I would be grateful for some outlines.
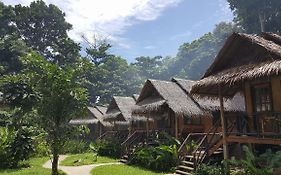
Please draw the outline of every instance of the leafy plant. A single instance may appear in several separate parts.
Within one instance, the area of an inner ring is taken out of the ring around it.
[[[243,169],[245,173],[242,175],[253,175],[251,174],[260,175],[270,175],[273,173],[273,169],[281,166],[281,153],[280,151],[275,154],[270,150],[268,150],[263,154],[262,154],[259,156],[255,156],[251,150],[246,146],[243,146],[243,150],[245,153],[245,159],[239,160],[231,160],[230,163],[233,167],[239,167]]]
[[[117,142],[113,140],[100,140],[102,141],[90,145],[91,150],[98,153],[98,155],[103,156],[107,156],[113,158],[120,158],[122,154],[123,147]]]
[[[176,166],[178,161],[176,149],[176,145],[167,146],[165,145],[160,145],[160,146],[153,148],[155,147],[148,147],[142,148],[134,152],[130,160],[131,163],[134,164],[139,165],[143,167],[155,170],[162,171],[167,171]]]
[[[82,140],[68,140],[64,145],[62,150],[61,153],[64,154],[69,153],[73,154],[89,152],[90,148],[89,150],[89,143],[86,142]]]
[[[208,165],[204,164],[202,165],[198,168],[194,174],[195,175],[226,175],[223,171],[221,167],[214,165]]]
[[[14,168],[18,166],[20,161],[25,160],[29,157],[34,150],[33,145],[33,140],[30,133],[29,128],[25,128],[21,130],[16,131],[12,128],[10,129],[7,127],[0,127],[0,163],[1,161],[0,167],[3,168]]]

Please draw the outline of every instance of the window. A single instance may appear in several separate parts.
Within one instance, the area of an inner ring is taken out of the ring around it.
[[[271,111],[272,109],[272,103],[271,88],[269,84],[265,84],[261,85],[257,85],[253,87],[253,95],[254,99],[253,100],[254,108],[255,112],[262,112]]]
[[[192,123],[192,120],[190,116],[185,115],[183,118],[184,120],[184,125],[188,125]]]

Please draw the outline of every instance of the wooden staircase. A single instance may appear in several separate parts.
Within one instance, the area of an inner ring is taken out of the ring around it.
[[[150,130],[147,136],[147,132],[145,130],[136,130],[138,131],[134,131],[130,136],[129,134],[128,138],[121,144],[124,149],[124,152],[122,157],[121,158],[120,162],[124,163],[128,163],[128,161],[130,157],[134,152],[137,149],[146,146],[150,146],[152,147],[159,146],[160,143],[166,141],[164,140],[166,139],[161,137],[161,132],[157,131],[154,131]]]
[[[181,161],[180,165],[176,167],[176,174],[183,175],[191,175],[200,165],[208,160],[211,156],[218,155],[222,155],[223,151],[222,146],[223,142],[222,141],[222,133],[218,132],[217,133],[219,125],[219,121],[206,133],[190,133],[184,141],[180,148],[178,150],[179,157]],[[232,131],[236,123],[232,123],[227,129],[227,133]],[[192,146],[192,142],[195,145],[197,146]]]
[[[134,131],[130,136],[129,134],[128,138],[121,144],[123,148],[124,146],[124,152],[122,157],[121,158],[120,162],[124,163],[128,163],[128,160],[131,155],[135,150],[135,149],[144,145],[145,144],[146,132],[141,130],[136,130],[138,131]]]

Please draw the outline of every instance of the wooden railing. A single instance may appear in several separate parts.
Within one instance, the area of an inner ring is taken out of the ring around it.
[[[101,135],[101,136],[96,139],[98,140],[102,140],[108,137],[113,136],[118,132],[116,131],[106,131],[106,132]]]
[[[196,149],[193,152],[193,158],[195,170],[203,162],[207,155],[210,155],[214,153],[222,144],[222,133],[217,132],[218,126],[219,128],[219,123],[216,123],[203,138]],[[236,122],[234,122],[226,129],[226,133],[231,133],[234,128],[236,124]],[[212,149],[215,145],[216,149]]]
[[[256,113],[250,116],[249,117],[245,116],[236,121],[238,123],[237,128],[237,130],[229,132],[228,133],[229,135],[240,136],[251,136],[261,138],[267,138],[280,139],[281,137],[281,113],[279,112],[266,112],[262,113]],[[246,119],[250,119],[251,118],[254,120],[249,120],[253,122],[254,123],[248,123],[250,122]]]
[[[112,139],[122,143],[128,136],[128,131],[124,131],[126,130],[122,131],[107,131],[100,136],[97,140],[101,140]]]
[[[190,133],[186,138],[181,145],[178,150],[178,155],[180,160],[183,160],[185,155],[190,154],[194,151],[199,143],[206,134],[207,133]]]
[[[130,135],[121,145],[123,146],[124,150],[123,154],[127,154],[128,157],[131,153],[131,150],[132,148],[137,146],[141,143],[143,145],[145,141],[146,135],[146,131],[142,130],[137,130],[133,132],[134,133]]]

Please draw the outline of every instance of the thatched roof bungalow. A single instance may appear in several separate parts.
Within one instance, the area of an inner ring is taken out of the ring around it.
[[[88,126],[90,130],[90,134],[89,135],[90,139],[95,138],[96,138],[102,134],[104,132],[111,129],[110,128],[113,126],[108,122],[105,122],[103,119],[103,115],[104,115],[106,111],[106,107],[100,106],[95,106],[91,107],[89,106],[87,107],[88,111],[88,115],[82,118],[71,119],[70,124],[75,125],[84,125]]]
[[[176,83],[168,81],[154,80],[150,79],[146,81],[146,82],[143,88],[137,101],[136,106],[133,111],[134,114],[142,115],[162,113],[167,108],[171,109],[175,114],[183,115],[181,114],[190,115],[204,115],[204,111],[197,105],[199,104],[194,103],[193,99],[188,96]]]
[[[193,130],[194,131],[203,130],[202,126],[196,126],[191,124],[193,120],[200,124],[200,119],[196,118],[191,119],[191,116],[210,116],[211,114],[204,110],[195,102],[193,98],[188,95],[177,83],[170,81],[153,80],[149,79],[144,85],[134,108],[133,112],[134,118],[138,118],[140,116],[145,116],[148,118],[154,118],[154,123],[151,129],[160,130],[164,130],[177,137],[185,132],[184,123],[188,125],[189,131]]]
[[[201,80],[196,83],[192,89],[192,93],[196,93],[198,94],[212,96],[212,95],[217,96],[218,92],[218,88],[220,85],[222,95],[226,97],[233,97],[237,92],[241,90],[244,82],[279,75],[281,72],[281,53],[280,36],[272,33],[264,33],[260,36],[240,33],[233,33],[227,40],[225,44],[215,59],[213,63],[206,72]]]
[[[225,148],[227,148],[226,143],[230,143],[234,142],[243,143],[274,144],[281,144],[281,140],[274,139],[270,136],[280,136],[281,130],[281,123],[279,119],[281,115],[281,50],[281,36],[271,33],[264,33],[259,36],[240,33],[233,33],[227,40],[225,44],[215,59],[213,63],[206,72],[201,80],[194,85],[191,91],[193,93],[200,94],[200,96],[219,97],[221,109],[225,104],[222,97],[231,98],[238,92],[241,92],[245,100],[245,104],[247,116],[244,121],[247,121],[247,128],[240,134],[244,137],[233,136],[231,135],[227,137],[226,135],[227,131],[224,125],[223,141]],[[258,137],[262,135],[263,138],[268,137],[272,139],[265,139],[253,137],[246,137],[246,135],[251,136],[255,135]],[[223,109],[221,112],[221,120],[226,121]],[[224,149],[225,158],[227,158],[227,149]]]
[[[114,96],[111,101],[104,116],[105,121],[108,121],[115,124],[114,125],[115,129],[120,130],[127,130],[129,129],[129,125],[132,119],[132,109],[134,106],[136,102],[134,97],[128,97]]]

